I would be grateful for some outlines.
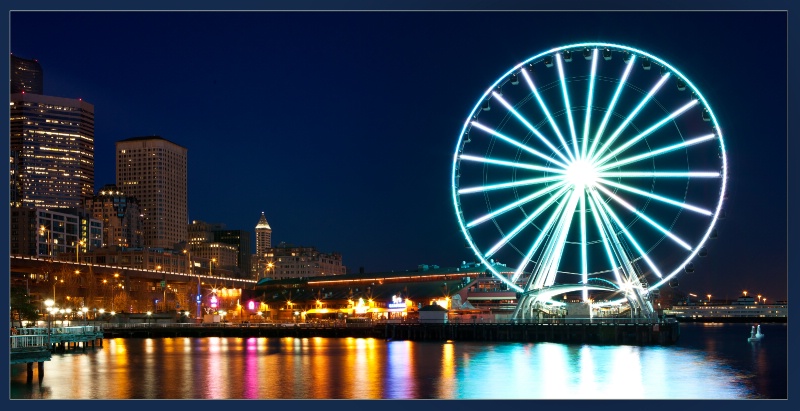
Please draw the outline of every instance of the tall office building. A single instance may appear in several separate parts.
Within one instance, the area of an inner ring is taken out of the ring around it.
[[[137,199],[144,218],[144,246],[168,249],[172,249],[176,244],[187,240],[188,205],[187,184],[187,149],[159,136],[144,136],[121,140],[116,143],[116,164],[117,186],[119,190]]]
[[[256,236],[256,256],[263,257],[267,249],[271,248],[271,235],[272,231],[266,219],[264,212],[262,212],[261,216],[255,228]]]
[[[12,205],[36,208],[79,208],[94,195],[94,106],[86,101],[25,93],[10,95],[10,145]]]
[[[44,94],[43,89],[43,72],[41,66],[36,60],[25,59],[12,55],[10,57],[10,94],[25,93]]]
[[[229,230],[222,229],[213,231],[215,242],[236,246],[237,250],[237,265],[240,275],[246,277],[251,275],[251,239],[249,231],[241,230]]]
[[[103,222],[103,245],[108,246],[116,246],[136,248],[143,248],[143,217],[139,209],[138,201],[133,197],[128,196],[111,183],[102,187],[96,196],[87,202],[86,208],[91,212],[93,217]]]

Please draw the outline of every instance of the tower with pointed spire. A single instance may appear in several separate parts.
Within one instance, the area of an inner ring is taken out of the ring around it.
[[[255,228],[256,236],[256,256],[263,257],[267,249],[271,248],[271,234],[272,230],[268,223],[263,211],[259,220]]]

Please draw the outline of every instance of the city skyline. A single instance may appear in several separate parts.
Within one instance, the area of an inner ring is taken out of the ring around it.
[[[745,289],[786,299],[786,235],[785,93],[785,58],[785,13],[766,14],[754,33],[736,32],[748,13],[667,13],[603,14],[603,29],[592,28],[594,13],[225,13],[70,13],[11,13],[11,53],[41,62],[47,95],[84,99],[95,106],[95,187],[114,182],[113,143],[139,135],[159,135],[188,149],[189,219],[220,223],[234,229],[254,230],[260,212],[265,212],[274,240],[341,253],[351,272],[402,271],[423,263],[450,266],[474,259],[458,228],[449,193],[450,167],[461,123],[486,86],[518,62],[547,49],[588,37],[634,45],[670,60],[698,84],[717,111],[726,136],[731,168],[727,218],[719,223],[719,238],[708,244],[709,256],[697,263],[695,273],[680,276],[681,289],[700,294],[722,290],[731,297]],[[55,33],[76,24],[102,41],[78,50],[56,46],[47,40]],[[741,46],[756,41],[777,64],[756,66],[743,57]],[[678,19],[684,31],[665,40],[653,32],[670,27]],[[523,26],[532,21],[553,35],[537,39]],[[748,87],[745,78],[756,69],[764,75],[757,87]],[[153,33],[123,34],[146,21]],[[23,35],[25,28],[45,18],[35,35]],[[759,101],[758,106],[740,107],[735,101]],[[701,32],[712,49],[695,41]],[[565,22],[581,29],[576,32],[562,28]],[[755,134],[767,136],[755,144],[750,141]],[[197,26],[209,28],[203,33],[190,31]],[[399,30],[406,34],[401,40],[391,34]],[[765,192],[771,196],[767,205],[761,199]],[[473,27],[485,27],[475,37]],[[760,118],[757,126],[747,118]]]

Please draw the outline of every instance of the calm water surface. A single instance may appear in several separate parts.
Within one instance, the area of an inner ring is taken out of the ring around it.
[[[25,364],[11,365],[10,398],[89,399],[395,399],[407,398],[476,399],[675,399],[787,398],[787,324],[763,324],[764,339],[758,343],[747,343],[750,324],[682,324],[679,344],[667,347],[572,345],[545,343],[421,342],[350,338],[213,338],[113,339],[104,341],[104,347],[56,354],[45,365],[45,378],[40,386],[35,373],[33,384],[26,384]]]

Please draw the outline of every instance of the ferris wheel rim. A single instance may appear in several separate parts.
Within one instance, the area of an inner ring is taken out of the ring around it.
[[[691,80],[675,67],[659,57],[640,49],[615,43],[601,42],[579,42],[553,48],[535,55],[517,64],[497,78],[477,100],[461,128],[453,157],[451,180],[451,191],[459,225],[467,243],[477,257],[495,277],[503,281],[511,288],[522,293],[523,289],[500,274],[491,261],[480,252],[466,224],[460,204],[460,197],[458,190],[460,176],[458,167],[461,157],[461,151],[464,146],[464,137],[471,126],[471,122],[479,111],[482,103],[502,84],[513,74],[520,71],[528,64],[532,64],[547,56],[567,50],[572,50],[588,48],[600,48],[633,53],[638,56],[645,57],[667,69],[685,83],[697,98],[699,106],[705,108],[708,113],[715,132],[714,140],[718,142],[720,149],[721,168],[720,173],[720,190],[711,219],[701,239],[681,263],[676,266],[670,273],[665,273],[661,279],[648,287],[647,292],[657,289],[680,273],[697,255],[706,243],[717,224],[723,206],[727,185],[728,172],[727,155],[725,148],[724,135],[713,109],[704,96]]]

